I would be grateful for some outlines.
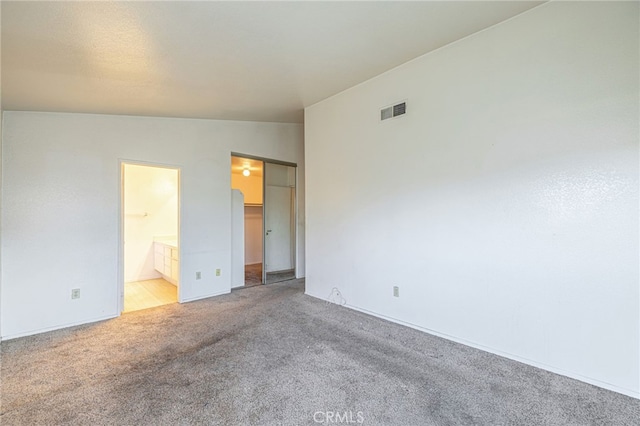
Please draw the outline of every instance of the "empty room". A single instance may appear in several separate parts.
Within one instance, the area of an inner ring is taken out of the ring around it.
[[[639,425],[640,408],[640,3],[636,1],[262,1],[34,2],[0,1],[0,141],[0,423],[10,425],[333,425]]]

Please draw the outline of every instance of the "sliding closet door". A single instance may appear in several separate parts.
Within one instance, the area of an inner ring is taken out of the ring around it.
[[[290,279],[295,277],[295,182],[296,171],[295,167],[270,163],[265,163],[264,219],[265,223],[263,280],[267,283]]]

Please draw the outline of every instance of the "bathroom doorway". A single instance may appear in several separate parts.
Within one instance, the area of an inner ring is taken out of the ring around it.
[[[122,282],[120,304],[120,311],[124,313],[178,302],[180,253],[179,242],[179,169],[162,166],[121,162],[122,190],[121,198],[122,202],[121,234],[122,248]]]

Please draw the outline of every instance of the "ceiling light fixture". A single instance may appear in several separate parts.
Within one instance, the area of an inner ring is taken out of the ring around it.
[[[245,177],[251,176],[250,175],[250,170],[247,168],[245,168],[242,173]]]

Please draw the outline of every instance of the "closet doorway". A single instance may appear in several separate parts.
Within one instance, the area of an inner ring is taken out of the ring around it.
[[[180,254],[178,241],[179,223],[179,169],[161,166],[128,163],[122,162],[121,166],[122,190],[121,246],[122,252],[122,282],[120,304],[120,311],[124,313],[178,302],[178,295]]]
[[[263,264],[263,177],[264,165],[262,160],[232,156],[231,167],[231,189],[239,190],[243,196],[242,206],[233,213],[241,217],[237,222],[244,224],[241,228],[244,233],[244,239],[237,233],[236,237],[242,239],[241,244],[244,255],[244,281],[242,285],[238,280],[234,285],[252,286],[262,284]]]
[[[231,167],[232,199],[232,238],[234,246],[234,264],[238,263],[243,255],[242,265],[233,266],[234,270],[244,268],[244,284],[241,279],[233,280],[233,287],[250,286],[287,280],[295,278],[295,226],[296,220],[295,199],[296,165],[239,154],[232,154]]]

